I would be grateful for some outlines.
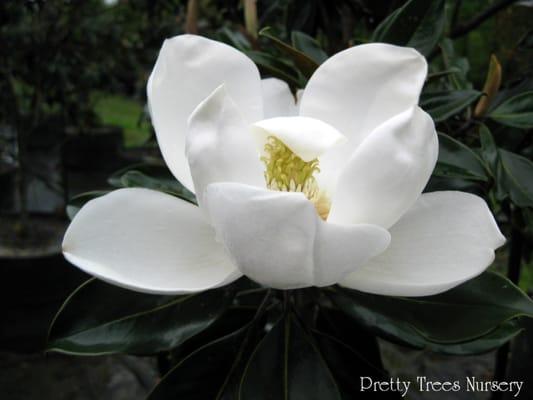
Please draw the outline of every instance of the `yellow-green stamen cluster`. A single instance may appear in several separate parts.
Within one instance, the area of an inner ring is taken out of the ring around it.
[[[264,162],[266,169],[264,174],[267,187],[272,190],[283,191],[300,192],[304,194],[310,201],[314,203],[320,216],[325,220],[329,211],[329,202],[325,196],[320,190],[313,174],[320,171],[318,158],[307,162],[303,160],[294,153],[281,141],[273,136],[268,136],[264,149],[266,154],[260,159]]]

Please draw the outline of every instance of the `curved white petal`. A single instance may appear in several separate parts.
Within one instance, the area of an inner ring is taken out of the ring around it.
[[[264,112],[263,118],[268,118],[284,116],[290,116],[297,115],[297,109],[295,97],[293,96],[287,83],[276,78],[266,78],[261,81],[262,86],[263,104]]]
[[[388,249],[361,268],[350,274],[341,284],[351,288],[371,293],[396,296],[425,296],[440,293],[456,286],[480,274],[491,264],[494,258],[494,250],[504,244],[505,240],[484,200],[468,193],[450,191],[423,194],[415,204],[390,230],[392,240]]]
[[[301,100],[300,115],[320,119],[333,126],[350,140],[346,145],[340,146],[325,155],[321,161],[322,168],[335,172],[341,169],[354,150],[376,127],[392,117],[418,103],[418,99],[427,73],[427,64],[423,56],[413,49],[380,43],[372,43],[353,47],[336,54],[321,65],[309,80]]]
[[[224,85],[222,85],[197,107],[189,119],[186,144],[186,154],[190,167],[199,206],[202,207],[204,189],[208,184],[216,182],[236,182],[265,187],[264,167],[261,162],[255,139],[236,105],[228,95]]]
[[[426,184],[435,166],[438,153],[438,140],[433,121],[430,116],[418,107],[414,107],[392,118],[381,125],[358,147],[338,179],[337,186],[332,198],[332,206],[328,220],[333,222],[354,223],[371,223],[387,228],[394,224],[401,216],[416,201]]]
[[[259,141],[260,145],[265,143],[267,136],[273,136],[280,140],[294,153],[304,161],[310,161],[320,156],[330,148],[346,140],[335,128],[322,121],[312,118],[298,117],[281,117],[266,119],[252,124],[252,129]]]
[[[298,89],[296,92],[296,104],[298,111],[298,115],[299,113],[299,109],[301,102],[302,96],[303,98],[304,89]]]
[[[324,286],[336,283],[348,273],[383,251],[388,246],[390,237],[387,231],[377,226],[361,224],[357,225],[339,225],[326,223],[319,218],[314,207],[301,193],[271,191],[234,183],[219,183],[208,186],[205,194],[206,206],[218,237],[224,244],[228,252],[243,274],[262,284],[279,289],[287,289],[311,286]]]
[[[130,289],[143,292],[169,294],[199,291],[223,285],[236,279],[241,275],[228,258],[222,246],[215,242],[215,233],[205,220],[198,207],[161,192],[138,188],[130,188],[117,190],[87,203],[77,214],[68,228],[63,241],[63,251],[67,260],[86,272],[111,283]]]
[[[184,152],[187,119],[196,106],[219,86],[225,83],[229,94],[241,110],[246,121],[250,123],[262,118],[262,107],[261,86],[259,73],[254,63],[242,53],[227,45],[198,36],[190,35],[180,35],[164,41],[147,86],[147,93],[152,122],[156,132],[160,149],[169,168],[176,178],[189,189],[193,188],[191,176]]]

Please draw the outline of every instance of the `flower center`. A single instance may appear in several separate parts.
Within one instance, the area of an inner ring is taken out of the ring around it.
[[[321,191],[313,174],[320,171],[319,166],[319,162],[317,158],[310,161],[304,161],[294,153],[280,140],[273,136],[268,136],[264,149],[266,154],[260,159],[264,162],[266,168],[264,174],[267,187],[272,190],[282,191],[299,192],[303,193],[314,205],[319,215],[322,219],[326,220],[330,209],[331,203],[325,192]]]

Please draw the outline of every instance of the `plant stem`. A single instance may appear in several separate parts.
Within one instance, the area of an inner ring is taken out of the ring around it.
[[[244,17],[246,30],[253,39],[257,39],[258,35],[258,21],[257,4],[257,0],[244,0],[243,4],[244,6]]]
[[[189,0],[188,2],[187,9],[185,27],[185,32],[191,34],[198,34],[198,0]]]
[[[450,27],[452,28],[449,30],[453,31],[457,25],[457,22],[459,18],[460,10],[460,9],[462,5],[462,0],[456,0],[452,13],[451,22]]]
[[[469,21],[456,27],[450,34],[450,38],[454,39],[467,34],[476,28],[480,25],[485,21],[494,15],[508,6],[518,1],[519,0],[502,0],[496,3],[495,3],[484,10],[475,16]]]

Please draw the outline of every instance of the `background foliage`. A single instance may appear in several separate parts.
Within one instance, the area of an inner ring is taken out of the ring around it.
[[[197,33],[228,43],[246,53],[258,65],[263,75],[284,79],[294,91],[303,87],[314,70],[329,56],[352,45],[376,41],[415,47],[427,57],[430,67],[420,104],[436,121],[440,142],[439,161],[426,191],[456,189],[484,196],[509,242],[499,254],[492,271],[441,295],[414,300],[368,295],[336,287],[304,290],[289,295],[259,287],[244,279],[228,287],[190,296],[158,296],[137,294],[90,279],[72,293],[56,316],[48,334],[48,350],[83,355],[118,353],[157,355],[166,374],[149,398],[265,398],[354,399],[353,375],[385,376],[375,336],[413,348],[451,355],[479,354],[500,347],[498,375],[505,377],[509,340],[524,332],[524,317],[533,317],[533,303],[515,284],[527,291],[533,287],[533,162],[533,68],[532,9],[529,2],[506,1],[416,0],[276,0],[272,1],[204,0],[154,2],[146,0],[119,1],[111,5],[98,1],[38,0],[0,3],[0,82],[1,174],[15,174],[19,204],[6,211],[19,214],[23,233],[33,230],[27,204],[28,181],[35,177],[49,183],[54,179],[32,168],[31,153],[36,146],[67,148],[81,140],[97,141],[104,127],[114,125],[122,128],[121,155],[128,154],[117,173],[113,161],[103,173],[108,181],[91,181],[93,192],[81,194],[88,185],[73,183],[69,154],[63,155],[62,176],[57,189],[70,199],[66,211],[71,218],[85,202],[114,188],[138,186],[161,190],[194,203],[196,198],[175,181],[161,162],[145,110],[145,84],[163,38],[186,32]],[[75,155],[78,170],[93,161]],[[272,397],[263,396],[274,386],[280,392]],[[268,380],[270,389],[260,390]],[[315,379],[306,379],[311,370]]]

